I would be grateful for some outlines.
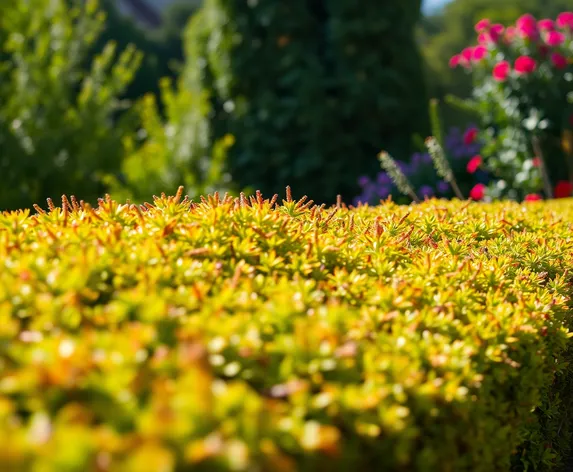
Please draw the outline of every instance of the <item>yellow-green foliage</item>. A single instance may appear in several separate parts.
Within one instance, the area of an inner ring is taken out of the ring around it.
[[[60,207],[31,216],[27,211],[0,214],[0,470],[53,472],[286,471],[498,471],[525,468],[544,471],[557,462],[568,439],[568,329],[573,241],[571,203],[517,205],[434,201],[408,207],[387,203],[375,208],[317,208],[305,202],[210,197],[197,205],[177,197],[162,197],[142,207],[103,199],[97,209],[65,199]]]

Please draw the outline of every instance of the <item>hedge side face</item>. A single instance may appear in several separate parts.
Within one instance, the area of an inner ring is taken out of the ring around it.
[[[0,215],[0,464],[9,471],[105,471],[138,472],[177,471],[500,471],[528,467],[543,471],[558,463],[569,438],[566,422],[568,338],[571,286],[573,208],[570,203],[520,205],[507,203],[488,205],[433,201],[406,208],[389,203],[376,207],[321,209],[289,199],[278,205],[261,198],[221,199],[216,196],[195,205],[176,197],[163,197],[144,207],[101,200],[97,210],[73,203],[31,216],[27,211]]]

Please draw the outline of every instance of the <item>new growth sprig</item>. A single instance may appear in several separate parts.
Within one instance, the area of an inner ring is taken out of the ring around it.
[[[428,137],[425,141],[426,146],[434,164],[437,174],[451,185],[457,198],[463,200],[464,198],[459,188],[455,179],[454,174],[448,162],[442,147],[435,137]]]
[[[408,196],[415,202],[419,203],[420,201],[408,179],[398,166],[393,158],[387,152],[383,151],[378,154],[378,159],[382,167],[395,184],[399,191]]]

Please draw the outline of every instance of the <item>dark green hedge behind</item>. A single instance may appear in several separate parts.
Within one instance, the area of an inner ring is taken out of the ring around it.
[[[227,0],[208,0],[195,18],[186,40],[190,57],[184,79],[190,88],[211,93],[216,109],[211,122],[216,138],[230,132],[236,136],[237,142],[230,156],[231,172],[240,186],[251,186],[273,194],[289,182],[300,193],[312,193],[317,200],[332,202],[338,193],[349,199],[357,193],[356,179],[362,174],[376,171],[376,154],[382,147],[401,157],[410,150],[412,133],[426,130],[426,100],[419,55],[413,36],[413,30],[420,13],[420,0],[403,0],[399,2],[340,0],[241,1]]]

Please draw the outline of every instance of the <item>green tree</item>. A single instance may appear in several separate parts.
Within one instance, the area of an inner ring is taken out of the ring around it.
[[[25,2],[14,0],[4,0],[0,9],[0,49],[4,54],[0,68],[0,168],[3,184],[0,189],[0,209],[11,209],[29,206],[48,197],[57,198],[64,193],[72,193],[87,201],[94,201],[105,189],[103,179],[105,174],[118,172],[124,153],[122,141],[134,129],[130,114],[119,116],[126,106],[119,99],[132,80],[141,60],[141,55],[131,46],[118,55],[115,43],[109,43],[93,60],[87,72],[83,66],[91,48],[102,31],[105,19],[96,0],[32,0]]]
[[[190,91],[210,93],[214,109],[209,119],[210,132],[216,139],[229,133],[236,137],[236,144],[230,151],[229,161],[232,176],[240,185],[258,188],[267,193],[279,192],[289,183],[299,193],[310,193],[320,202],[332,202],[339,192],[346,199],[358,194],[357,177],[377,170],[376,155],[383,147],[400,156],[409,153],[412,133],[426,127],[427,106],[420,59],[414,39],[413,30],[419,18],[420,0],[410,0],[384,5],[377,1],[322,0],[278,2],[269,0],[242,2],[227,0],[208,0],[192,20],[187,39],[191,56],[183,75],[184,84]]]
[[[120,13],[114,0],[100,0],[100,8],[105,14],[105,22],[101,32],[92,47],[87,62],[88,63],[110,42],[114,42],[120,50],[133,46],[142,53],[142,61],[133,79],[124,92],[123,97],[130,100],[136,100],[151,92],[159,93],[159,80],[163,77],[174,77],[174,73],[169,66],[171,58],[176,56],[176,52],[169,50],[162,41],[141,27],[131,18]]]
[[[186,0],[173,3],[168,6],[163,13],[162,18],[162,24],[159,30],[153,33],[152,37],[163,45],[163,49],[168,53],[169,65],[172,70],[178,71],[183,62],[185,57],[183,41],[184,32],[191,18],[199,9],[204,0]]]
[[[160,100],[153,94],[148,94],[136,104],[135,109],[141,122],[141,129],[138,135],[128,135],[125,140],[127,156],[122,165],[123,181],[112,175],[106,178],[115,198],[127,198],[141,203],[165,191],[173,191],[181,185],[185,186],[185,193],[194,199],[206,194],[228,190],[230,186],[230,176],[226,173],[225,162],[228,148],[233,144],[233,138],[227,135],[211,146],[206,119],[211,109],[210,103],[206,94],[196,94],[183,88],[179,81],[174,85],[172,80],[165,78],[160,83]]]

